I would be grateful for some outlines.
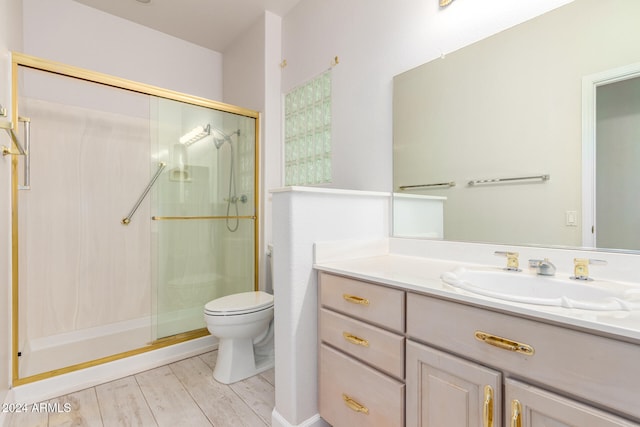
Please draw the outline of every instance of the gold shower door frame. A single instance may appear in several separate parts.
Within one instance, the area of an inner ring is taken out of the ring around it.
[[[254,178],[254,216],[237,217],[241,219],[254,219],[254,289],[258,290],[259,204],[259,143],[260,121],[259,112],[232,105],[153,86],[36,57],[16,52],[11,52],[11,67],[12,81],[11,85],[12,113],[11,121],[15,130],[18,128],[18,75],[19,67],[24,67],[103,85],[198,106],[255,119]],[[12,252],[11,256],[12,284],[12,385],[17,386],[109,362],[208,335],[206,328],[179,334],[159,339],[145,346],[132,350],[69,366],[21,378],[19,374],[19,274],[18,239],[18,156],[13,156],[11,166],[12,183],[11,194]],[[172,219],[192,219],[190,218],[171,218]],[[151,218],[156,220],[169,218]]]

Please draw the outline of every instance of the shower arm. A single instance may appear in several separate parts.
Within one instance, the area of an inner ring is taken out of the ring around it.
[[[158,178],[163,170],[166,166],[166,163],[162,162],[158,163],[158,168],[156,172],[145,189],[144,189],[142,193],[133,207],[127,216],[121,220],[121,224],[126,225],[130,223],[132,217],[144,199],[151,189],[155,182]]]

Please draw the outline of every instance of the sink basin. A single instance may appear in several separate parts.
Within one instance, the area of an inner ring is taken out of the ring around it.
[[[597,280],[591,281],[582,281],[552,276],[541,276],[525,272],[517,272],[494,268],[473,268],[459,267],[454,270],[442,274],[441,278],[446,284],[472,293],[504,300],[530,304],[553,306],[591,310],[640,310],[640,288],[626,285],[617,282]]]

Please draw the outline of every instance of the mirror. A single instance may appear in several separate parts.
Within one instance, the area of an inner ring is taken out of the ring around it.
[[[615,109],[583,108],[583,83],[592,103],[609,82],[640,74],[631,64],[640,64],[640,26],[636,24],[640,11],[640,2],[633,0],[576,0],[569,4],[394,77],[393,168],[394,196],[394,218],[406,218],[408,209],[424,198],[424,204],[437,203],[442,214],[441,235],[417,221],[413,231],[393,229],[396,236],[435,237],[448,240],[527,245],[640,250],[640,220],[629,221],[622,231],[618,211],[633,212],[632,218],[640,217],[640,204],[638,195],[640,168],[634,167],[635,195],[628,194],[634,187],[617,181],[618,162],[639,152],[640,96],[630,97],[636,106]],[[636,118],[627,125],[635,129],[635,143],[626,144],[627,153],[620,144],[601,145],[597,134],[592,156],[582,140],[615,110],[627,116],[631,108]],[[620,234],[637,236],[630,241],[599,233],[603,211],[608,213],[607,223]],[[602,197],[617,192],[619,206],[614,208]],[[615,77],[615,70],[624,70],[625,77],[591,78],[605,72]],[[603,151],[617,154],[617,160],[604,160]],[[596,112],[593,120],[585,116],[590,109]],[[599,177],[610,177],[604,186]],[[412,197],[411,205],[403,200]],[[635,155],[637,166],[640,154]]]

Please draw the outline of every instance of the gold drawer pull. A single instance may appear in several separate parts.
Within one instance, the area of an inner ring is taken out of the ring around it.
[[[369,413],[369,409],[359,403],[347,395],[343,393],[342,396],[345,403],[349,408],[357,412],[362,413],[368,415]]]
[[[480,331],[475,331],[475,338],[486,343],[497,347],[503,349],[528,355],[534,355],[534,349],[529,345],[521,343],[504,338],[496,336]]]
[[[494,395],[493,388],[489,385],[485,385],[484,390],[484,396],[483,419],[483,427],[493,427],[493,403]]]
[[[343,294],[343,298],[348,302],[367,306],[369,305],[369,300],[364,298],[352,295],[347,294]]]
[[[511,405],[511,422],[510,427],[522,427],[522,418],[521,414],[522,410],[521,403],[517,400],[512,400]]]
[[[366,347],[369,347],[369,343],[368,340],[358,337],[347,332],[343,332],[343,337],[348,341],[354,344],[359,345]]]

